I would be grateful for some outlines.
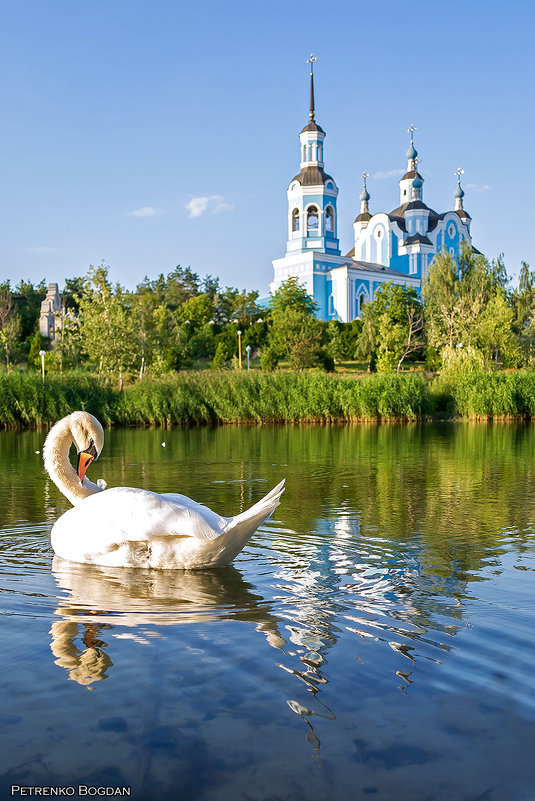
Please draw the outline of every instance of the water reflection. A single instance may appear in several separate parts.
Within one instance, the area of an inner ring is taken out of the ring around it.
[[[282,649],[286,643],[279,631],[279,619],[271,612],[272,606],[256,593],[237,568],[230,566],[222,569],[201,571],[169,571],[114,568],[75,564],[55,556],[51,567],[58,588],[65,593],[54,613],[58,618],[51,625],[51,649],[57,665],[67,670],[69,679],[86,686],[107,678],[114,663],[111,657],[112,637],[128,638],[140,644],[147,644],[147,637],[155,637],[155,628],[230,619],[252,623],[273,648]],[[117,633],[116,628],[136,628],[136,633]]]
[[[535,703],[532,660],[535,482],[535,430],[528,425],[229,428],[165,431],[166,449],[157,430],[108,431],[106,453],[97,467],[108,483],[176,490],[230,514],[259,495],[259,482],[272,487],[284,469],[289,485],[275,518],[261,528],[230,569],[187,573],[97,568],[52,560],[49,544],[50,523],[69,505],[46,481],[38,454],[45,432],[0,436],[0,614],[10,635],[4,638],[2,685],[10,713],[0,718],[0,734],[6,734],[2,761],[30,784],[70,784],[74,775],[85,780],[88,766],[104,765],[93,781],[135,784],[138,798],[173,801],[178,785],[195,801],[224,801],[240,797],[346,799],[349,785],[360,799],[369,793],[378,799],[493,797],[482,777],[495,770],[492,783],[503,798],[530,797],[524,777],[532,759],[523,718],[532,719]]]

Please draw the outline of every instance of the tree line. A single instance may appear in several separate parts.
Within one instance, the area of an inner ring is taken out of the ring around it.
[[[258,293],[222,286],[212,275],[201,279],[192,269],[179,267],[152,280],[145,278],[132,292],[110,281],[108,265],[91,266],[86,276],[65,280],[62,309],[56,313],[56,337],[52,343],[40,335],[38,325],[41,303],[47,290],[44,281],[35,286],[24,280],[13,288],[8,281],[0,284],[0,345],[5,366],[26,365],[30,369],[40,368],[40,351],[45,349],[46,370],[59,372],[80,367],[117,380],[121,388],[125,380],[149,374],[155,378],[193,366],[211,365],[215,370],[237,365],[246,351],[259,357],[262,369],[272,371],[283,361],[296,370],[318,367],[331,372],[339,362],[358,360],[371,372],[398,372],[415,360],[433,371],[465,371],[486,367],[519,367],[532,365],[535,330],[535,273],[523,262],[518,287],[511,290],[502,257],[492,261],[466,248],[457,259],[444,252],[436,256],[422,283],[421,297],[414,288],[389,282],[376,289],[374,300],[364,306],[358,319],[346,324],[333,320],[326,322],[316,319],[316,304],[296,278],[290,278],[271,296],[268,308],[258,304]]]

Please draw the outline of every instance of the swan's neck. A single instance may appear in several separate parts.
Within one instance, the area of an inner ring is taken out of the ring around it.
[[[68,421],[61,420],[50,430],[44,445],[43,452],[45,468],[55,484],[74,506],[90,495],[101,491],[99,487],[91,482],[86,478],[81,483],[76,471],[72,466],[69,459],[69,452],[73,439]]]

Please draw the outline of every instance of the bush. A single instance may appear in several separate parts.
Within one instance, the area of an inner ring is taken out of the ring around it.
[[[272,372],[277,368],[278,364],[278,360],[274,350],[272,347],[267,347],[263,352],[261,358],[261,368],[263,371]]]

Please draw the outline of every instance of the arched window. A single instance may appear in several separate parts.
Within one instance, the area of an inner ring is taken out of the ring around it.
[[[365,305],[366,299],[364,294],[361,294],[359,298],[359,314],[362,310],[364,305]]]
[[[318,210],[316,206],[310,206],[307,211],[307,230],[310,231],[314,230],[318,230],[319,226],[319,217]]]
[[[299,211],[296,207],[292,213],[292,232],[294,232],[299,231],[299,227],[300,217]]]
[[[326,232],[334,232],[334,212],[332,207],[328,206],[325,213],[325,228]]]

